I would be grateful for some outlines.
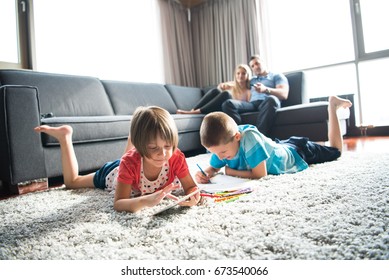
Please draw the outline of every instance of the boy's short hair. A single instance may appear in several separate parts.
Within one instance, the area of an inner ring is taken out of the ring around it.
[[[238,131],[238,127],[235,121],[230,117],[226,114],[222,112],[214,112],[206,115],[204,118],[200,128],[200,136],[201,144],[205,147],[211,147],[226,144],[231,141]]]
[[[130,134],[132,144],[141,155],[148,157],[149,155],[147,148],[148,144],[153,141],[159,136],[173,147],[173,151],[178,147],[178,131],[174,120],[167,110],[157,106],[153,106],[145,107],[141,106],[136,109],[131,120]]]

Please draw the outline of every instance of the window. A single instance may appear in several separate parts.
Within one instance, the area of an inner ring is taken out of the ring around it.
[[[357,90],[356,77],[356,73],[355,64],[351,63],[328,67],[309,70],[305,70],[306,74],[307,83],[306,81],[307,90],[310,94],[310,97],[320,97],[327,96],[331,94],[337,95],[355,93]],[[334,84],[338,85],[334,88]]]
[[[122,0],[108,0],[104,1],[86,0],[49,0],[34,0],[35,28],[35,34],[37,70],[42,71],[86,75],[106,79],[122,80],[142,82],[163,82],[162,43],[161,34],[159,26],[159,13],[157,9],[157,1],[151,0],[134,1]]]
[[[355,63],[347,63],[334,66],[324,67],[309,70],[305,70],[306,78],[306,89],[309,94],[309,98],[322,97],[332,95],[354,94],[358,91],[357,78],[357,72],[356,68]],[[355,114],[357,118],[360,114],[359,105],[360,104],[359,99],[354,96],[354,103],[353,103]]]
[[[389,26],[389,19],[387,15],[389,8],[389,2],[386,0],[355,0],[355,5],[354,3],[356,17],[357,21],[358,35],[360,39],[360,43],[359,47],[362,51],[360,56],[364,56],[365,54],[389,50],[389,37],[385,33],[383,29]]]
[[[388,115],[389,93],[387,88],[385,85],[388,78],[389,68],[389,58],[384,59],[380,59],[363,61],[359,63],[360,85],[361,99],[363,117],[363,124],[367,125],[382,126],[389,125],[389,113]]]
[[[303,69],[353,60],[354,54],[352,24],[348,0],[329,0],[325,1],[311,0],[296,0],[292,1],[284,0],[267,0],[269,16],[270,44],[269,64],[274,69],[282,69],[282,71],[288,71],[298,69]]]
[[[389,38],[384,31],[389,24],[389,18],[385,15],[389,9],[389,2],[385,0],[329,0],[325,1],[313,0],[258,0],[267,7],[269,43],[268,65],[271,69],[284,72],[302,70],[307,72],[308,94],[313,97],[354,93],[354,108],[356,112],[356,124],[383,126],[389,126],[389,116],[384,105],[389,103],[389,94],[387,88],[382,88],[382,84],[389,69]]]
[[[19,63],[18,42],[18,35],[17,19],[16,4],[15,0],[0,0],[0,24],[2,31],[0,38],[0,62],[7,63],[15,64]]]

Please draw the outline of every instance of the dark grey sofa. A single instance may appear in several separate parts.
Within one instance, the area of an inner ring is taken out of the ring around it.
[[[74,128],[73,141],[81,173],[90,172],[100,167],[103,163],[119,158],[123,153],[127,140],[132,113],[138,106],[157,105],[163,107],[173,115],[179,131],[179,148],[188,155],[204,151],[199,138],[199,129],[204,115],[176,115],[177,108],[189,109],[200,99],[207,89],[148,83],[100,80],[92,77],[55,74],[24,70],[0,70],[0,192],[20,193],[21,187],[37,180],[47,185],[47,179],[61,176],[61,161],[59,144],[49,136],[36,134],[32,129],[41,124],[56,126],[68,124]],[[292,135],[307,136],[315,140],[326,140],[327,102],[308,103],[304,89],[304,74],[300,72],[287,75],[291,89],[289,99],[283,103],[284,108],[279,110],[272,136],[282,139]],[[244,120],[255,125],[256,113],[244,114]]]

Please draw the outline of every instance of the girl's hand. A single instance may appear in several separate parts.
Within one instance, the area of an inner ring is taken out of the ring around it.
[[[189,188],[186,194],[187,195],[194,192],[198,192],[197,193],[190,197],[189,200],[179,203],[180,206],[192,206],[197,205],[200,200],[200,195],[199,188],[196,186],[192,186],[194,187]]]
[[[170,193],[172,191],[181,187],[178,185],[174,185],[172,182],[171,184],[160,190],[148,195],[146,195],[143,197],[145,202],[145,206],[152,207],[158,204],[166,197],[170,198],[174,200],[178,200],[178,198]]]

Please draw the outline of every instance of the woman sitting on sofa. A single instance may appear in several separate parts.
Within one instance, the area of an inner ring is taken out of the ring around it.
[[[216,111],[222,111],[221,107],[224,101],[232,98],[238,100],[245,101],[249,101],[251,96],[250,88],[251,72],[250,68],[245,64],[239,64],[236,68],[234,72],[234,81],[222,83],[218,85],[218,87],[208,91],[190,111],[181,110],[177,110],[177,114],[205,114]]]

